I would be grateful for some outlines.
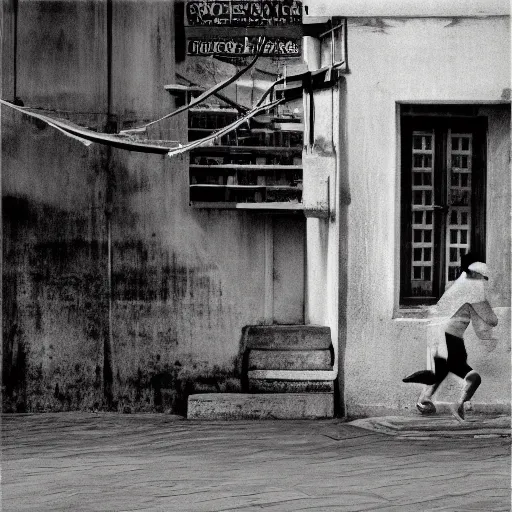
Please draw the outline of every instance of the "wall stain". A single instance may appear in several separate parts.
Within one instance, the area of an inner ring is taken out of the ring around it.
[[[453,17],[455,18],[451,18],[450,22],[444,26],[444,28],[448,28],[462,24],[463,20],[464,19],[457,17]]]
[[[181,193],[188,188],[187,159],[180,156],[170,165],[167,159],[112,150],[111,154],[97,144],[86,150],[74,142],[64,142],[61,135],[40,122],[20,121],[19,114],[4,113],[7,130],[2,131],[5,169],[3,209],[4,234],[3,255],[3,411],[117,410],[122,412],[168,410],[185,412],[188,392],[238,390],[235,364],[230,355],[238,340],[229,338],[240,321],[242,293],[226,295],[221,278],[231,263],[215,263],[219,254],[228,254],[207,230],[225,225],[224,239],[244,255],[259,250],[254,234],[263,228],[244,214],[212,216],[183,209]],[[144,85],[140,91],[155,98],[140,98],[137,81],[116,86],[116,105],[107,106],[108,87],[105,73],[104,6],[91,2],[20,2],[26,24],[19,26],[20,93],[26,104],[68,110],[72,121],[102,131],[107,120],[127,124],[150,120],[168,94],[160,88],[164,78],[158,55],[173,55],[168,28],[173,24],[172,9],[158,7],[158,22],[146,19],[140,39],[154,59],[147,68],[149,82],[157,80],[157,89]],[[113,45],[112,66],[132,60],[126,26],[140,23],[140,11],[116,7],[118,27],[111,27],[119,43],[126,36],[127,47]],[[113,402],[105,401],[105,341],[109,333],[109,299],[113,302]],[[113,266],[111,296],[109,296],[106,215],[111,213]],[[235,262],[236,272],[251,266],[237,258]],[[209,77],[215,81],[222,75],[209,65]],[[164,72],[174,76],[174,63],[168,63]],[[246,304],[258,304],[259,296],[247,298]],[[171,125],[176,135],[185,121]],[[41,30],[32,32],[34,22]]]
[[[184,335],[192,337],[198,324],[212,330],[222,323],[222,291],[216,264],[189,264],[173,251],[162,247],[153,236],[146,240],[132,240],[114,244],[113,296],[117,313],[114,320],[115,350],[120,365],[129,356],[121,342],[125,325],[130,344],[135,343],[141,351],[156,345],[166,350],[165,362],[158,352],[151,363],[139,366],[135,373],[118,371],[115,377],[117,392],[109,405],[102,395],[101,347],[107,332],[106,246],[101,225],[104,218],[93,208],[81,214],[75,214],[19,197],[5,196],[3,203],[3,217],[7,240],[4,246],[4,412],[88,410],[108,409],[123,412],[158,410],[185,414],[188,395],[192,393],[240,390],[235,365],[224,367],[199,363],[193,369],[191,360],[168,362]],[[67,340],[54,340],[54,335],[61,337],[60,331],[78,333],[89,346],[84,355],[82,342],[69,347]],[[88,240],[77,235],[91,230],[89,221],[84,217],[93,213],[96,226]],[[53,341],[41,343],[34,340],[49,338]],[[169,316],[160,313],[165,304]],[[157,319],[157,329],[151,318]]]
[[[384,34],[388,34],[387,29],[392,28],[392,26],[385,22],[384,18],[362,18],[358,21],[360,26],[369,28],[373,32],[381,33]]]
[[[4,299],[3,314],[3,359],[4,411],[35,410],[64,410],[83,407],[84,396],[81,385],[90,386],[90,396],[95,395],[93,401],[98,402],[95,370],[97,363],[93,359],[88,366],[76,366],[83,354],[78,343],[73,362],[66,361],[71,348],[61,345],[62,341],[44,342],[50,336],[65,337],[65,332],[75,332],[91,343],[88,352],[94,355],[96,343],[103,337],[105,318],[105,293],[101,237],[89,241],[77,235],[86,231],[87,222],[77,213],[71,213],[21,197],[4,195],[2,206],[5,239],[3,255],[4,266],[3,295]]]

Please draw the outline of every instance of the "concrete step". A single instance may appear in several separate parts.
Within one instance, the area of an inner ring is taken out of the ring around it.
[[[299,393],[263,394],[213,393],[207,394],[190,395],[188,399],[188,407],[187,418],[199,420],[231,420],[254,419],[307,419],[332,418],[334,409],[333,393],[313,393],[309,394]]]
[[[334,391],[334,381],[294,381],[278,380],[256,379],[249,379],[248,384],[248,389],[249,393],[326,393]]]
[[[331,381],[335,380],[337,376],[337,372],[333,370],[252,370],[247,373],[248,379],[267,379],[274,380],[297,381]]]
[[[315,350],[328,349],[332,346],[330,327],[310,325],[272,325],[270,326],[248,326],[245,328],[244,339],[245,349],[289,350]]]
[[[328,350],[264,350],[255,349],[250,351],[248,362],[248,370],[328,370],[332,369],[332,352]]]

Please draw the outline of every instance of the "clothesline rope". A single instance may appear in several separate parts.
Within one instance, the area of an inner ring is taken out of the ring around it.
[[[176,141],[166,141],[162,143],[148,139],[135,139],[129,136],[131,132],[144,131],[146,127],[160,120],[154,121],[140,128],[115,134],[100,133],[77,125],[69,121],[42,114],[34,111],[35,109],[16,105],[5,100],[0,100],[0,104],[42,121],[66,135],[88,146],[92,143],[99,143],[122,149],[146,153],[161,154],[166,154],[171,157],[210,143],[216,139],[229,133],[260,112],[270,109],[297,98],[291,96],[287,97],[283,91],[283,98],[263,104],[267,98],[271,95],[277,86],[285,83],[302,82],[302,87],[310,96],[316,87],[322,88],[331,80],[331,73],[339,67],[341,63],[335,63],[334,65],[314,71],[309,71],[295,75],[281,78],[272,83],[254,106],[254,107],[232,123],[212,133],[205,138],[182,145]],[[179,113],[175,111],[160,119],[168,118]],[[208,95],[215,94],[214,90],[205,91]],[[249,65],[253,65],[258,56]],[[191,104],[186,107],[190,108]]]

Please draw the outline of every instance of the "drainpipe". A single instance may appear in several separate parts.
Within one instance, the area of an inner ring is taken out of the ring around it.
[[[108,406],[112,407],[114,396],[114,362],[113,357],[114,353],[113,346],[113,268],[112,245],[112,226],[113,198],[115,187],[115,177],[113,173],[112,158],[112,148],[108,145],[105,150],[105,167],[107,174],[106,193],[105,216],[107,236],[107,287],[106,285],[108,315],[106,332],[104,337],[103,348],[103,389],[104,397]],[[105,129],[107,133],[117,132],[117,127],[112,114],[112,0],[107,0],[106,9],[106,34],[107,56],[107,121]]]
[[[309,91],[304,91],[303,110],[304,108],[304,141],[307,152],[309,153],[312,149],[314,142],[314,118],[314,100],[311,88]],[[309,36],[305,36],[303,39],[303,48],[304,60],[306,63],[310,72],[320,68],[321,60],[321,55],[320,40],[317,38]]]
[[[108,310],[107,327],[103,344],[103,385],[104,397],[108,406],[112,406],[114,395],[114,374],[113,351],[113,288],[112,284],[113,280],[112,235],[112,215],[113,207],[114,179],[110,165],[111,159],[111,148],[108,146],[106,159],[107,179],[106,201],[105,212],[107,239],[107,306]]]
[[[313,126],[312,117],[314,113],[314,107],[313,92],[311,88],[303,91],[304,132],[304,152],[310,154],[312,150],[314,134],[312,132]],[[308,67],[308,71],[313,71],[320,68],[320,39],[310,36],[304,36],[302,41],[303,45],[303,58]],[[310,288],[308,285],[308,277],[310,270],[310,264],[308,238],[310,233],[311,223],[310,219],[306,218],[306,231],[304,276],[305,280],[304,301],[304,320],[307,325],[311,322],[309,311],[310,311]],[[303,174],[306,170],[303,161]]]
[[[23,106],[23,103],[17,97],[17,60],[19,7],[18,0],[3,0],[1,9],[0,32],[3,44],[0,44],[0,59],[2,70],[2,74],[0,80],[0,88],[1,98],[12,102],[16,105]]]
[[[13,88],[13,99],[15,103],[19,103],[17,101],[17,56],[18,36],[17,32],[18,30],[18,0],[13,0],[13,21],[14,25],[13,30]]]

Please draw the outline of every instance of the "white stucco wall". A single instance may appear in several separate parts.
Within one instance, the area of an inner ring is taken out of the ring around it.
[[[316,181],[317,189],[313,194],[323,206],[323,211],[320,218],[314,216],[307,219],[306,310],[306,323],[330,326],[334,346],[337,354],[338,324],[338,277],[339,255],[339,227],[337,206],[339,202],[338,183],[337,135],[339,122],[339,95],[337,90],[326,89],[315,93],[314,97],[315,113],[315,145],[303,153],[303,163],[305,171],[305,186],[311,187]]]
[[[444,0],[322,0],[304,0],[304,4],[307,8],[310,17],[333,16],[353,17],[374,16],[422,17],[445,16],[458,16],[467,17],[501,15],[510,15],[510,3],[506,0],[452,0],[448,2]]]
[[[424,321],[418,318],[398,318],[400,177],[398,157],[397,103],[473,102],[494,103],[510,98],[510,41],[508,16],[477,19],[429,19],[381,18],[348,19],[348,60],[350,72],[346,77],[345,118],[340,120],[348,136],[345,172],[350,196],[347,225],[348,243],[346,298],[346,343],[343,366],[346,410],[349,415],[385,413],[390,410],[413,408],[420,386],[402,384],[401,379],[409,373],[425,367],[426,334]],[[510,110],[495,106],[480,109],[480,114],[489,116],[487,190],[487,261],[494,275],[490,282],[491,300],[500,319],[498,330],[499,345],[492,351],[478,342],[470,326],[467,337],[469,363],[482,374],[483,382],[474,399],[474,403],[505,405],[510,402]],[[449,399],[453,394],[447,386],[439,392],[439,400]]]

